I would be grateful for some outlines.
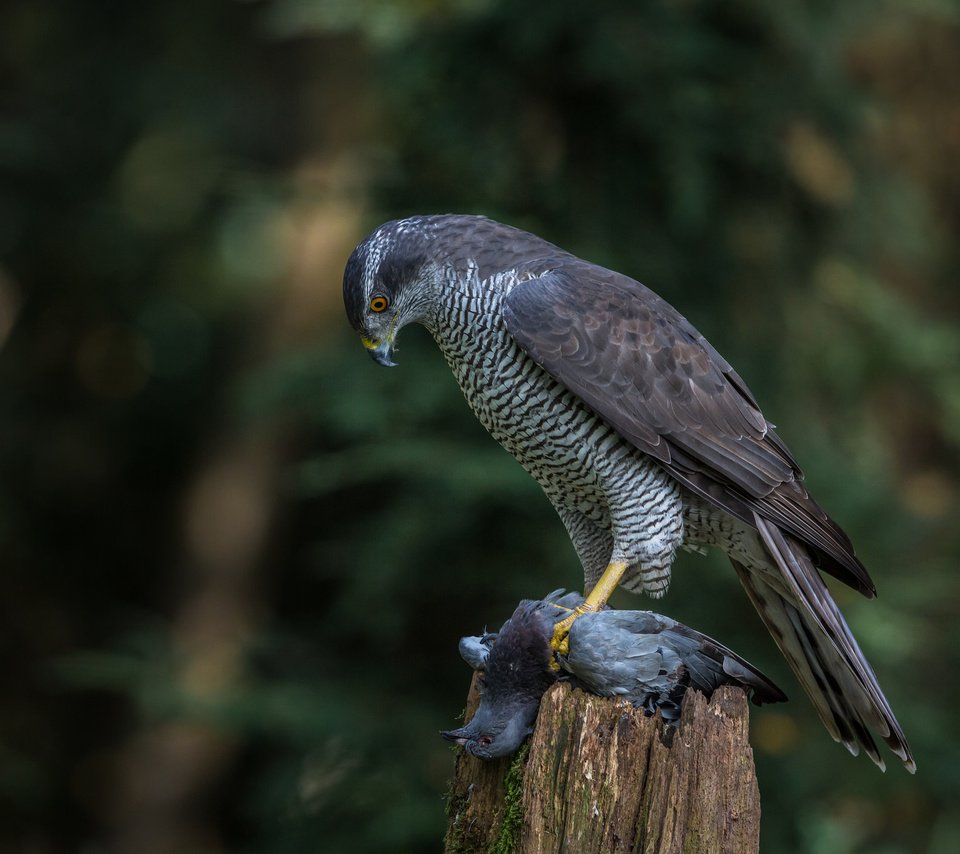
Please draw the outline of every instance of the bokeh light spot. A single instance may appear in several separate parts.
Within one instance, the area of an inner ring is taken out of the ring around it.
[[[146,383],[152,360],[149,346],[146,340],[129,326],[110,323],[105,323],[94,328],[82,337],[76,353],[76,367],[79,378],[85,387],[96,395],[109,398],[130,398],[139,393]]]
[[[761,715],[757,715],[751,722],[753,740],[758,748],[773,755],[783,755],[795,749],[799,739],[799,730],[793,718],[786,714],[772,711],[768,711]]]
[[[201,363],[207,351],[209,333],[206,325],[199,315],[189,307],[181,303],[168,300],[159,300],[147,306],[138,319],[138,326],[148,343],[152,359],[150,373],[155,376],[168,379],[187,374]]]

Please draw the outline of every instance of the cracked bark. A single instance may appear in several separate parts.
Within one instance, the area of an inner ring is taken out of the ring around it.
[[[710,701],[696,690],[687,692],[678,729],[668,741],[660,718],[648,718],[625,701],[599,698],[558,683],[545,694],[529,749],[514,757],[485,762],[459,752],[448,804],[447,852],[516,851],[532,854],[551,852],[754,852],[759,850],[760,800],[748,730],[749,716],[746,696],[739,688],[721,688]],[[472,717],[477,701],[475,684],[471,686],[467,715]]]

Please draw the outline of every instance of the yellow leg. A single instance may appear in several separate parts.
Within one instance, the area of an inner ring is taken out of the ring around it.
[[[569,650],[568,636],[570,628],[575,620],[583,613],[598,611],[605,605],[620,581],[628,566],[627,562],[612,562],[607,567],[596,584],[587,596],[583,604],[578,607],[566,618],[555,624],[551,645],[555,653],[563,655],[567,654]]]

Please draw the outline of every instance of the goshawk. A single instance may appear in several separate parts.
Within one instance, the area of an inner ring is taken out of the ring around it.
[[[877,733],[912,773],[916,766],[901,728],[818,570],[831,574],[872,599],[876,589],[846,535],[806,492],[798,464],[763,414],[743,379],[676,309],[639,282],[576,257],[534,235],[475,215],[416,216],[383,224],[358,245],[345,266],[344,295],[347,316],[375,361],[390,366],[397,334],[408,323],[419,322],[433,335],[472,408],[485,427],[539,482],[564,523],[583,566],[588,597],[582,610],[599,610],[616,586],[658,597],[667,591],[676,550],[718,547],[728,555],[743,586],[833,738],[856,755],[862,747],[879,767],[885,767],[870,731]],[[553,643],[561,654],[574,613],[558,625]]]

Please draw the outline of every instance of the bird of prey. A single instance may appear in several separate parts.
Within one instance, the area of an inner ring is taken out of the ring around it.
[[[728,555],[745,590],[832,737],[856,755],[862,748],[880,768],[885,767],[871,732],[881,737],[912,773],[916,766],[905,737],[876,679],[821,576],[824,571],[872,598],[876,589],[844,531],[817,505],[803,484],[801,469],[738,373],[676,309],[638,281],[579,258],[530,233],[477,216],[437,215],[394,220],[379,227],[358,245],[345,266],[343,290],[347,316],[374,360],[390,366],[398,333],[407,324],[418,321],[432,334],[478,419],[540,484],[565,525],[582,564],[588,596],[585,604],[556,626],[553,644],[562,653],[570,626],[580,613],[601,608],[617,585],[659,598],[667,591],[676,550],[718,547]]]
[[[761,673],[729,649],[688,627],[650,611],[605,610],[584,613],[569,628],[569,652],[560,658],[560,665],[577,686],[600,696],[626,698],[650,716],[658,711],[669,726],[677,723],[684,694],[690,686],[710,696],[720,685],[736,685],[751,693],[756,704],[784,701],[787,697]],[[468,725],[441,735],[462,745],[469,753],[480,758],[494,758],[512,754],[533,729],[542,695],[558,677],[550,665],[555,655],[550,643],[555,624],[584,602],[583,596],[555,591],[543,600],[521,602],[499,633],[461,639],[461,654],[472,667],[483,670],[480,705]]]

